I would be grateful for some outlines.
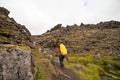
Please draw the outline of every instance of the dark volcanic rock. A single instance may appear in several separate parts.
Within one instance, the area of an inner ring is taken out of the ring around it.
[[[9,12],[8,10],[2,7],[0,7],[0,44],[14,44],[25,45],[32,46],[32,43],[31,34],[25,26],[17,23],[13,18],[11,18],[8,16]]]
[[[62,24],[57,24],[56,26],[49,31],[47,32],[49,32],[60,29],[62,28]]]
[[[27,28],[23,25],[17,23],[14,19],[9,17],[8,15],[10,12],[6,9],[2,7],[0,7],[0,80],[34,80],[34,79],[36,75],[37,70],[35,66],[34,62],[32,58],[31,52],[31,48],[29,47],[34,47],[31,45],[33,45],[32,43],[31,34]]]
[[[6,9],[4,7],[0,7],[0,14],[2,14],[6,16],[8,16],[10,12]]]
[[[104,28],[108,29],[115,28],[120,28],[120,22],[116,21],[112,21],[108,22],[101,22],[96,25],[98,28],[103,28],[104,30]]]
[[[120,22],[118,21],[110,21],[106,22],[101,22],[97,24],[83,24],[82,22],[80,26],[75,24],[73,25],[67,25],[66,27],[62,27],[59,24],[50,30],[50,31],[38,36],[34,36],[34,38],[36,42],[37,45],[39,46],[39,45],[43,47],[52,49],[54,52],[57,47],[58,47],[60,43],[64,43],[67,47],[69,53],[83,53],[90,52],[94,53],[98,52],[102,54],[108,53],[109,54],[120,56],[119,54],[120,50]]]

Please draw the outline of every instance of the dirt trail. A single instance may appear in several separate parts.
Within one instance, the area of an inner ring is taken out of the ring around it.
[[[80,80],[79,76],[74,72],[72,70],[65,68],[60,68],[58,61],[57,62],[55,61],[53,62],[52,62],[55,67],[56,70],[58,75],[53,77],[53,80]]]

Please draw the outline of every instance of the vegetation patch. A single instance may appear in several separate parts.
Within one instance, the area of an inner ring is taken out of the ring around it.
[[[65,61],[65,66],[70,69],[71,69],[77,73],[80,77],[83,80],[106,80],[110,79],[111,80],[120,80],[120,65],[119,61],[114,58],[116,57],[110,56],[106,56],[100,55],[99,59],[95,59],[94,56],[96,55],[90,54],[73,54],[68,56],[68,61]]]
[[[32,49],[28,46],[21,46],[9,44],[4,45],[6,44],[0,44],[0,48],[4,48],[9,49],[16,48],[26,50],[30,50]]]
[[[50,60],[42,55],[42,52],[41,54],[37,48],[32,51],[32,55],[34,59],[35,63],[37,67],[38,73],[37,71],[37,75],[35,79],[36,80],[52,80],[52,75],[57,75],[53,65],[51,64]]]

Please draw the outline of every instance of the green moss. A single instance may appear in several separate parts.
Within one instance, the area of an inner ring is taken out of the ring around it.
[[[69,55],[68,58],[69,59],[67,63],[67,61],[65,62],[66,66],[65,64],[66,67],[71,69],[77,73],[78,73],[81,79],[84,80],[102,80],[100,79],[106,80],[110,79],[111,80],[119,80],[120,78],[120,65],[119,61],[116,61],[114,56],[104,56],[100,55],[100,58],[96,60],[95,58],[94,60],[94,55],[92,54],[72,54],[74,55]]]
[[[25,50],[30,50],[32,49],[28,46],[23,46],[11,45],[2,45],[1,43],[0,48],[12,49],[10,48],[17,48]]]
[[[42,67],[37,65],[37,74],[35,80],[46,80],[45,72]]]
[[[103,66],[105,69],[105,73],[106,71],[105,75],[111,77],[111,78],[120,79],[120,63],[112,60],[103,60],[104,62]]]
[[[52,80],[52,75],[55,75],[56,77],[57,74],[54,68],[54,66],[51,64],[50,60],[44,57],[42,54],[42,53],[39,52],[39,50],[37,48],[33,50],[32,50],[32,56],[33,56],[36,66],[38,67],[38,70],[40,70],[38,72],[35,80]],[[43,74],[41,75],[41,74]],[[42,77],[41,77],[42,76]]]
[[[114,75],[109,73],[105,73],[106,76],[111,77],[111,79],[118,80],[120,80],[120,77]]]
[[[91,64],[88,64],[87,66],[80,64],[74,64],[70,63],[72,64],[67,64],[66,67],[72,70],[78,74],[82,80],[100,80],[99,71],[99,70],[103,70],[99,68],[99,66]]]
[[[15,30],[6,28],[2,28],[1,30],[0,28],[0,35],[7,36],[5,37],[9,36],[13,36],[17,34]]]
[[[83,80],[100,80],[99,71],[100,67],[99,69],[99,66],[92,64],[88,64],[87,66],[81,65],[81,66],[83,70],[82,70],[78,72],[80,76],[80,78],[81,76]]]
[[[2,14],[0,14],[0,18],[4,18],[2,19],[6,18],[6,16]]]
[[[0,35],[1,40],[4,42],[9,42],[9,39],[7,37]]]
[[[19,48],[25,50],[30,50],[32,49],[28,46],[14,46],[15,48]]]
[[[69,62],[72,63],[83,63],[81,64],[93,63],[94,61],[93,62],[94,58],[93,60],[93,54],[89,55],[89,54],[84,53],[82,54],[76,54],[69,57]]]
[[[57,74],[56,71],[53,65],[51,64],[51,61],[49,59],[46,59],[46,58],[45,59],[44,58],[41,60],[41,63],[46,71],[46,72],[49,75],[50,74],[51,77],[51,73],[52,75],[56,76]],[[49,73],[49,74],[48,73]]]

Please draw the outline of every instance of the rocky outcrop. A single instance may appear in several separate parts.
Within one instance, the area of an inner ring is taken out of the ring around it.
[[[23,25],[19,24],[12,18],[11,18],[8,16],[9,12],[8,10],[2,7],[0,7],[0,44],[10,44],[21,45],[25,45],[32,46],[32,43],[31,34],[27,28]]]
[[[80,25],[75,24],[73,25],[68,25],[65,27],[62,26],[62,24],[58,24],[52,28],[50,28],[52,29],[47,31],[50,32],[57,30],[62,30],[66,31],[64,30],[68,31],[72,29],[76,30],[77,29],[83,30],[94,29],[109,29],[116,28],[120,28],[120,22],[119,21],[115,21],[111,20],[113,21],[102,22],[95,24],[85,24],[81,23]]]
[[[2,14],[6,16],[8,16],[10,12],[6,9],[4,7],[0,7],[0,14]]]
[[[33,74],[36,74],[32,72],[35,72],[35,66],[32,60],[31,55],[31,50],[28,48],[26,48],[23,46],[7,45],[2,45],[2,48],[0,48],[0,80],[34,80],[34,78]]]
[[[11,18],[8,16],[10,12],[6,9],[2,7],[0,7],[0,80],[34,80],[34,79],[36,75],[37,70],[35,66],[34,61],[31,54],[32,52],[31,53],[31,48],[33,48],[33,46],[32,42],[33,42],[31,38],[31,34],[27,28],[23,25],[19,24],[12,18]]]
[[[62,24],[57,24],[58,25],[54,26],[54,28],[51,28],[53,29],[46,31],[49,32],[60,29],[62,28]]]
[[[66,27],[62,27],[62,25],[60,24],[57,25],[49,31],[41,35],[37,36],[33,36],[34,40],[35,40],[37,45],[40,45],[45,48],[51,48],[49,49],[55,51],[58,47],[60,43],[64,43],[65,44],[67,48],[69,53],[84,53],[88,52],[105,54],[106,53],[113,55],[115,55],[119,56],[120,55],[119,51],[120,53],[120,22],[118,21],[109,21],[107,22],[101,22],[97,24],[85,24],[81,23],[81,25],[73,24],[75,25],[67,25]]]

